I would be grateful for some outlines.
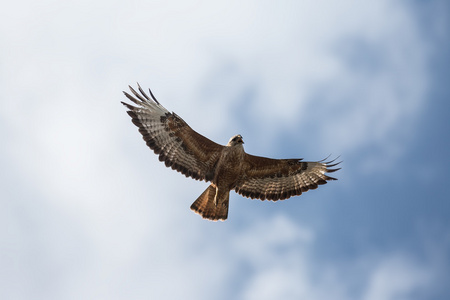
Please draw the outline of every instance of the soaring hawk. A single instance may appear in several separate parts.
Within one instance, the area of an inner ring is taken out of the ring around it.
[[[242,136],[238,134],[232,137],[226,146],[219,145],[193,130],[183,119],[173,112],[171,113],[160,104],[149,89],[150,98],[138,84],[139,93],[129,86],[133,96],[125,92],[125,96],[138,106],[135,106],[122,102],[129,110],[127,112],[143,137],[147,145],[158,155],[160,161],[164,161],[166,166],[196,180],[204,180],[211,183],[207,189],[191,204],[191,209],[206,219],[215,221],[220,220],[226,220],[228,215],[229,197],[230,190],[234,190],[243,196],[254,199],[278,201],[299,195],[310,189],[316,189],[319,185],[326,184],[328,180],[337,180],[325,174],[340,170],[334,167],[339,164],[332,161],[305,162],[300,159],[274,159],[250,155],[245,152],[243,146],[244,142]]]

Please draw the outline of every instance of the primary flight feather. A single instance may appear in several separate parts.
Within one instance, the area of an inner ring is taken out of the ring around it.
[[[192,210],[206,219],[213,220],[226,220],[228,215],[229,197],[229,191],[234,190],[243,196],[255,199],[276,201],[299,195],[310,189],[314,189],[330,180],[337,180],[325,174],[340,170],[334,166],[339,165],[333,161],[304,162],[300,159],[274,159],[256,156],[248,154],[244,151],[242,136],[238,134],[232,137],[226,146],[219,145],[193,130],[183,119],[176,114],[165,109],[156,99],[150,90],[148,96],[138,84],[139,93],[129,85],[132,95],[124,91],[125,96],[138,106],[122,102],[128,109],[127,112],[143,137],[147,145],[159,156],[159,160],[164,162],[166,166],[197,180],[204,180],[212,184],[203,192],[191,206]]]

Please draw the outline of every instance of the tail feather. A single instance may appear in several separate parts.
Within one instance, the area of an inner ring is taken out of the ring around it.
[[[214,220],[212,221],[222,220],[226,220],[228,214],[229,194],[229,190],[225,193],[218,193],[217,198],[217,206],[215,202],[216,191],[216,187],[211,184],[197,199],[191,206],[191,210],[192,210],[200,215],[205,219]]]

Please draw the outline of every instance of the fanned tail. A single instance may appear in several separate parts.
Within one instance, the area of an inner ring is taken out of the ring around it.
[[[197,213],[205,219],[208,219],[213,221],[222,220],[226,220],[228,214],[229,194],[229,190],[225,193],[218,193],[216,201],[215,200],[216,193],[216,189],[215,185],[211,184],[197,199],[190,207],[193,211]]]

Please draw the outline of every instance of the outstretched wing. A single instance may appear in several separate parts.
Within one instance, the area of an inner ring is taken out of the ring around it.
[[[187,177],[191,177],[197,180],[203,180],[208,181],[212,180],[215,166],[224,146],[218,144],[201,135],[195,131],[180,117],[174,113],[171,113],[160,104],[149,89],[151,98],[145,94],[138,84],[140,94],[130,86],[129,87],[134,96],[124,92],[125,96],[139,106],[138,107],[122,102],[129,110],[127,112],[132,119],[132,121],[138,128],[148,146],[158,155],[160,161],[164,161],[166,166],[182,173]]]
[[[333,164],[334,160],[327,162],[322,161],[316,162],[303,162],[302,159],[273,159],[246,154],[244,161],[244,171],[242,176],[238,181],[235,187],[236,192],[246,197],[255,199],[268,200],[273,200],[273,201],[286,199],[292,196],[300,195],[304,192],[310,189],[315,189],[320,185],[325,184],[330,180],[337,180],[325,174],[340,170],[331,168],[339,164],[338,162]]]

